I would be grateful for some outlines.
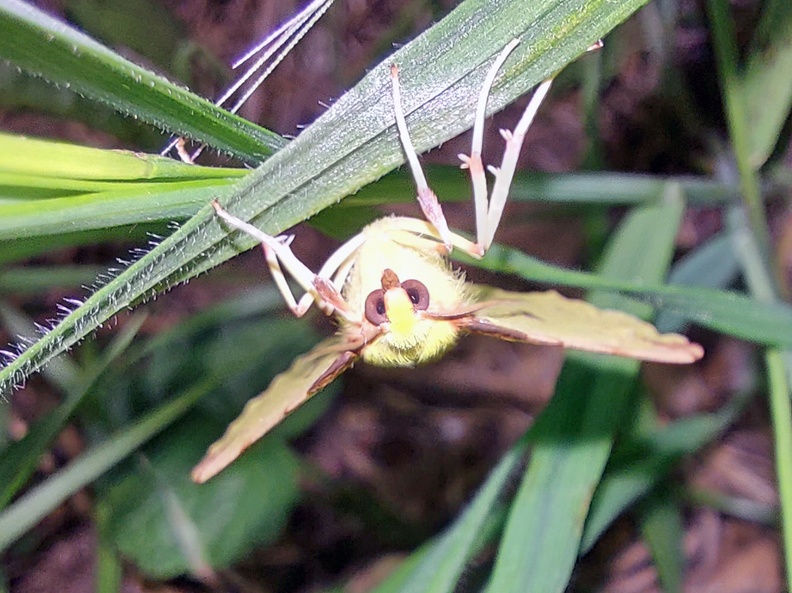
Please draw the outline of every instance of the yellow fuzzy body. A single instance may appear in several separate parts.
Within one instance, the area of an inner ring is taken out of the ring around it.
[[[419,280],[427,287],[430,296],[429,313],[447,313],[455,311],[468,303],[463,274],[451,268],[447,259],[438,253],[436,247],[442,245],[434,241],[421,239],[403,229],[405,218],[391,217],[375,221],[363,230],[365,240],[355,255],[355,263],[342,290],[343,295],[355,317],[364,318],[365,300],[370,293],[381,288],[383,270],[390,267],[402,282],[411,279]],[[391,322],[385,332],[363,348],[362,356],[365,361],[378,366],[393,367],[415,366],[438,358],[456,343],[459,331],[451,321],[422,318],[421,312],[414,312],[399,305],[389,312]],[[342,330],[354,331],[342,318]]]

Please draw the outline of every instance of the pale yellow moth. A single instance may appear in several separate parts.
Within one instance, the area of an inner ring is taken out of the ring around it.
[[[464,333],[481,333],[502,339],[558,346],[666,363],[691,363],[703,356],[702,347],[677,334],[660,335],[653,325],[621,312],[601,310],[583,301],[566,298],[554,291],[526,293],[508,292],[466,282],[462,273],[450,265],[447,256],[455,248],[480,258],[491,245],[505,205],[523,139],[552,81],[540,83],[514,131],[501,130],[506,145],[501,168],[488,168],[496,179],[490,194],[481,157],[486,104],[495,76],[516,45],[516,39],[501,52],[488,72],[478,100],[470,155],[460,155],[464,167],[470,171],[474,196],[477,235],[475,243],[449,230],[438,199],[427,183],[411,141],[402,109],[397,66],[391,68],[395,120],[401,142],[417,187],[417,198],[426,218],[388,217],[375,221],[333,253],[316,274],[295,257],[286,238],[270,236],[224,210],[217,202],[212,202],[217,214],[228,226],[251,235],[262,243],[270,270],[289,308],[299,318],[315,303],[327,315],[336,317],[339,330],[293,363],[289,369],[275,378],[264,392],[251,400],[191,473],[195,482],[204,482],[223,469],[285,417],[360,359],[375,365],[408,367],[437,359],[450,349]],[[284,268],[306,292],[298,302],[286,282]]]

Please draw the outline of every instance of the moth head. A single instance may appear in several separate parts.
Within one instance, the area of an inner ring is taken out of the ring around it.
[[[380,326],[386,323],[389,331],[396,337],[408,338],[416,333],[416,327],[424,318],[423,312],[428,309],[430,297],[428,290],[422,282],[414,279],[409,279],[401,282],[393,270],[386,268],[383,272],[381,280],[382,288],[371,292],[366,299],[365,308],[365,315],[368,321],[375,325]]]

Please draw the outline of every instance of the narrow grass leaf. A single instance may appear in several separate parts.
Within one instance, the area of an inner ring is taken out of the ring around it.
[[[0,152],[4,157],[0,163],[0,183],[7,185],[4,174],[10,174],[58,180],[76,180],[102,182],[167,180],[191,180],[236,177],[247,175],[248,170],[199,166],[156,155],[146,154],[130,151],[102,149],[82,146],[64,142],[0,133]],[[96,185],[98,189],[109,185]]]
[[[792,68],[792,4],[783,0],[774,0],[763,4],[761,21],[757,27],[759,38],[752,46],[750,55],[740,81],[747,119],[750,123],[748,141],[749,160],[757,169],[764,165],[776,147],[792,108],[792,77],[788,76]]]
[[[211,200],[228,195],[232,180],[214,179],[148,184],[120,184],[113,189],[65,197],[20,201],[0,205],[0,240],[13,240],[63,234],[65,229],[71,232],[80,232],[125,226],[142,222],[183,220],[193,215]]]
[[[564,174],[522,171],[516,174],[509,192],[509,201],[543,202],[565,204],[580,204],[610,206],[627,205],[637,205],[656,200],[668,182],[674,182],[681,186],[689,203],[696,205],[714,205],[739,201],[739,193],[736,187],[709,179],[689,176],[674,176],[666,178],[661,176],[615,172],[573,172]],[[413,181],[408,171],[401,170],[386,175],[376,183],[366,187],[343,201],[341,208],[379,205],[397,202],[412,202],[414,190]],[[469,176],[457,167],[445,165],[428,165],[425,171],[434,191],[442,201],[469,201]]]
[[[530,462],[511,509],[492,576],[485,589],[486,593],[504,593],[529,591],[562,592],[567,588],[579,550],[586,515],[595,489],[600,480],[616,433],[620,427],[638,369],[636,361],[571,354],[559,380],[555,396],[534,426],[535,444]],[[666,272],[684,205],[679,188],[669,188],[655,205],[636,208],[626,217],[606,250],[601,271],[606,277],[628,280],[639,279],[656,283],[662,280]],[[616,304],[610,295],[594,294],[591,300],[598,304]],[[652,235],[651,250],[646,245],[646,239]]]
[[[654,487],[684,455],[694,452],[713,440],[732,423],[750,399],[751,390],[747,389],[736,396],[718,412],[682,419],[662,428],[626,440],[614,449],[609,465],[592,501],[581,543],[581,553],[586,553],[613,521],[617,517]]]
[[[682,540],[684,533],[681,511],[676,501],[667,495],[661,494],[648,501],[642,510],[640,518],[640,526],[641,532],[651,551],[662,589],[666,593],[679,593],[683,590],[684,556],[682,548]]]
[[[171,132],[189,137],[256,164],[286,144],[281,137],[242,118],[217,107],[210,102],[129,61],[75,29],[65,25],[35,7],[20,0],[5,0],[0,7],[0,56],[29,73],[40,76],[53,83],[63,85],[85,96],[106,104],[126,115],[134,117]]]
[[[123,578],[123,565],[106,533],[108,510],[106,505],[97,502],[94,507],[94,520],[98,537],[96,553],[95,584],[95,593],[118,593],[121,589]]]
[[[447,530],[431,543],[423,547],[410,558],[409,569],[399,570],[371,593],[450,593],[454,591],[465,568],[479,548],[483,536],[506,486],[510,478],[523,459],[527,448],[528,438],[523,438],[506,454],[493,471],[468,507]]]

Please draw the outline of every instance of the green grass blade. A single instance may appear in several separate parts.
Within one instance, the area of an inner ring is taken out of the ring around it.
[[[461,575],[475,553],[499,500],[510,478],[523,459],[527,448],[528,438],[523,438],[504,456],[468,507],[448,530],[428,546],[423,547],[411,557],[409,571],[399,571],[371,593],[449,593],[454,591]]]
[[[775,0],[764,3],[762,19],[757,29],[764,34],[757,44],[755,43],[741,79],[741,90],[746,108],[746,118],[750,123],[749,146],[749,160],[757,169],[766,162],[776,147],[783,128],[792,108],[792,78],[789,74],[792,70],[792,4],[784,0]]]
[[[658,574],[659,580],[665,593],[681,593],[683,589],[684,557],[682,546],[682,539],[684,535],[684,528],[680,509],[676,501],[666,495],[660,495],[647,502],[640,519],[641,523],[641,532],[651,551]]]
[[[97,540],[95,578],[95,593],[119,593],[123,582],[123,566],[107,533],[107,526],[109,510],[105,504],[97,503],[94,512],[94,519],[96,524]]]
[[[781,509],[782,530],[784,541],[784,558],[788,572],[792,566],[792,407],[790,399],[789,358],[785,361],[783,352],[776,349],[769,349],[765,354],[768,376],[770,405],[774,428],[776,467]],[[788,574],[788,582],[792,577]]]
[[[439,23],[378,66],[299,137],[232,188],[225,203],[235,215],[250,220],[273,235],[346,196],[401,163],[403,158],[395,130],[390,93],[389,66],[396,61],[402,69],[404,106],[415,145],[422,151],[455,135],[470,126],[481,81],[494,56],[516,35],[524,40],[508,60],[494,86],[489,108],[497,110],[586,50],[592,44],[642,5],[645,0],[624,0],[620,2],[594,2],[579,0],[546,0],[526,4],[519,0],[467,0]],[[229,241],[227,229],[217,221],[208,205],[176,232],[94,294],[48,334],[11,361],[0,373],[0,393],[7,392],[54,356],[70,347],[121,309],[219,264],[254,242],[238,236]]]
[[[512,506],[492,576],[485,589],[486,593],[505,593],[530,591],[561,592],[566,589],[579,551],[586,513],[610,452],[615,434],[620,427],[638,370],[638,363],[632,360],[577,355],[568,355],[569,361],[561,374],[555,395],[534,426],[535,445],[529,465]],[[606,250],[602,272],[605,276],[631,280],[638,278],[658,283],[665,275],[684,206],[679,189],[671,187],[658,205],[637,208],[628,215]],[[611,295],[595,295],[592,299],[597,305],[614,304]],[[651,235],[653,249],[646,249],[646,239]]]
[[[771,413],[775,442],[775,457],[781,516],[781,520],[787,583],[787,588],[792,588],[792,470],[792,410],[790,406],[792,375],[792,351],[770,348],[765,353],[765,360]],[[758,301],[774,303],[780,302],[777,296],[777,291],[768,261],[763,256],[760,240],[753,232],[743,211],[734,207],[729,213],[729,229],[736,246],[735,250],[739,256],[744,276],[751,292]],[[745,159],[745,150],[737,150],[739,156]]]
[[[85,96],[109,105],[123,114],[137,118],[173,133],[186,136],[205,143],[219,150],[234,154],[256,164],[286,144],[281,137],[220,108],[177,85],[129,61],[74,29],[66,26],[33,6],[18,0],[7,0],[0,5],[0,56],[29,73],[40,76],[53,83],[63,85]]]
[[[644,435],[640,441],[629,439],[614,450],[611,463],[592,501],[581,544],[581,553],[586,553],[615,518],[652,489],[681,457],[700,448],[714,439],[732,423],[750,399],[751,390],[746,390],[733,398],[729,404],[717,412],[679,420],[670,425]]]
[[[611,206],[626,205],[638,205],[658,199],[667,183],[674,182],[681,186],[689,203],[696,205],[712,205],[737,202],[739,198],[738,189],[734,186],[704,178],[689,176],[677,176],[666,178],[662,176],[615,172],[575,172],[562,174],[524,171],[516,174],[509,192],[509,200],[518,201]],[[401,170],[387,175],[376,183],[362,189],[342,203],[341,208],[376,205],[414,201],[414,183],[408,171]],[[469,176],[455,166],[441,165],[429,165],[425,169],[433,190],[442,201],[469,201]]]
[[[139,421],[115,435],[105,443],[94,447],[43,483],[30,491],[0,514],[0,551],[4,551],[19,537],[60,504],[63,500],[94,480],[186,412],[199,399],[213,387],[207,382],[202,385],[187,391],[168,403],[159,407]]]
[[[72,231],[87,231],[124,226],[141,222],[182,220],[191,216],[212,199],[226,195],[231,184],[230,180],[215,179],[148,184],[119,184],[117,189],[66,197],[21,201],[0,205],[0,240],[13,240],[62,234],[65,227]]]
[[[80,180],[104,182],[226,178],[246,175],[248,171],[244,169],[229,169],[199,166],[160,156],[129,151],[101,149],[81,146],[69,143],[0,133],[0,153],[4,155],[0,163],[0,184],[8,185],[5,175],[11,173],[21,176],[40,177],[58,180]],[[85,187],[94,190],[107,188],[106,183]]]
[[[729,10],[728,0],[707,0],[707,7],[710,20],[714,47],[717,63],[723,104],[726,113],[730,136],[736,159],[742,196],[751,224],[751,228],[755,235],[762,253],[769,254],[770,243],[766,217],[756,170],[750,158],[751,135],[753,134],[753,124],[749,119],[741,82],[735,26]]]
[[[40,457],[51,443],[60,433],[95,381],[108,366],[114,360],[129,346],[142,324],[145,317],[141,316],[128,323],[103,354],[101,360],[85,371],[67,387],[67,396],[57,408],[35,423],[21,440],[15,442],[0,451],[0,509],[5,507],[38,467]]]

